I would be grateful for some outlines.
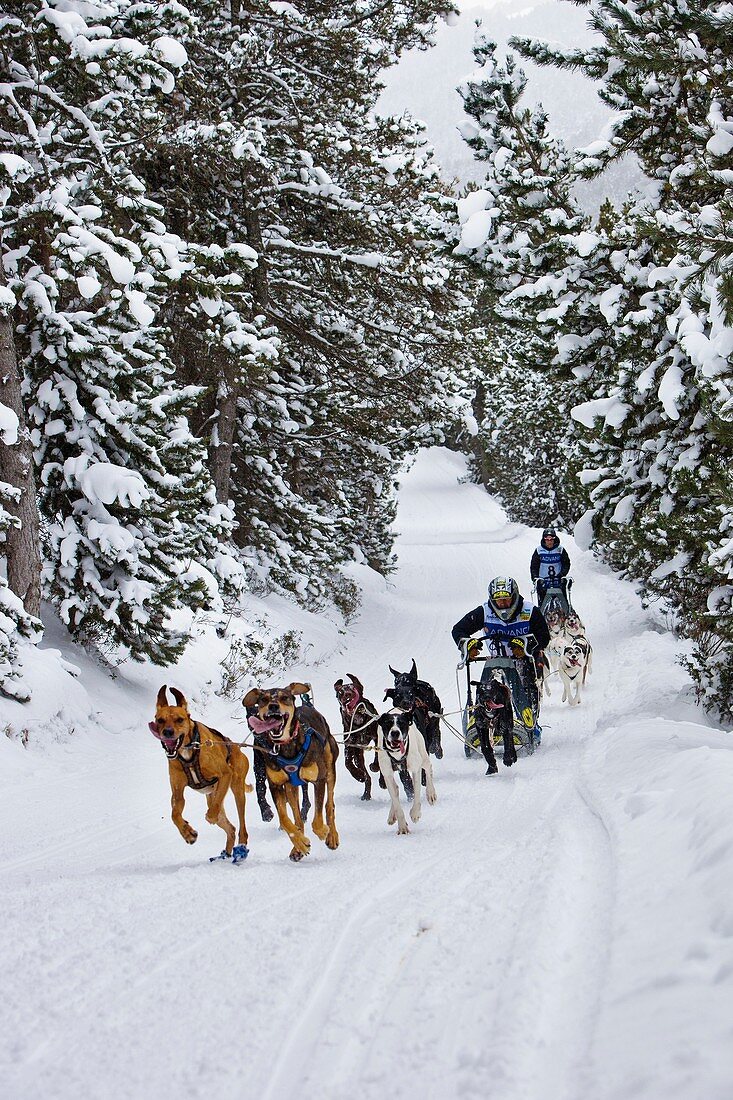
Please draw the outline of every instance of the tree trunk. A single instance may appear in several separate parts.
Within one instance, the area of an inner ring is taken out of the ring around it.
[[[258,253],[258,265],[254,272],[255,301],[262,310],[266,309],[269,303],[269,291],[263,241],[258,211],[247,205],[244,213],[248,244]]]
[[[11,314],[0,309],[0,402],[15,412],[19,422],[19,436],[17,444],[8,446],[0,439],[0,479],[20,491],[20,500],[3,503],[6,510],[20,521],[20,527],[13,526],[7,531],[5,547],[9,587],[22,601],[26,612],[36,617],[40,616],[40,583],[41,567],[38,511],[32,448],[29,431],[26,426],[21,397],[21,387]],[[0,261],[0,286],[5,286],[4,273]]]
[[[473,450],[477,462],[482,483],[486,489],[490,490],[490,470],[482,432],[480,431],[473,441]],[[472,404],[474,416],[480,428],[484,421],[486,412],[486,391],[484,383],[478,380]]]
[[[237,404],[241,389],[241,380],[230,370],[220,381],[216,402],[216,414],[214,434],[210,447],[210,460],[212,477],[218,502],[226,504],[230,498],[231,471],[237,413]],[[254,283],[254,299],[259,310],[264,310],[268,303],[269,295],[262,237],[258,213],[249,205],[245,210],[245,221],[248,243],[258,254],[258,266],[253,273]]]
[[[230,497],[231,470],[237,408],[238,388],[233,378],[227,377],[221,380],[216,399],[216,416],[214,432],[210,447],[210,462],[212,479],[215,487],[217,502],[228,504]]]

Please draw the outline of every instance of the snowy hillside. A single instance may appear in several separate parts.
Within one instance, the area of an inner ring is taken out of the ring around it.
[[[426,123],[428,136],[447,175],[457,177],[461,183],[483,179],[483,168],[477,164],[456,129],[463,120],[462,104],[456,88],[475,68],[472,51],[476,20],[481,20],[485,32],[499,45],[501,54],[512,36],[536,38],[562,47],[591,46],[596,39],[587,26],[587,11],[564,0],[497,0],[493,3],[465,5],[454,26],[438,25],[435,47],[427,52],[413,50],[383,76],[386,86],[379,105],[384,112],[399,114],[406,109]],[[574,148],[584,146],[597,139],[611,117],[610,109],[598,98],[596,86],[583,75],[521,61],[528,76],[527,104],[541,102],[549,115],[552,132]],[[620,201],[631,187],[638,186],[642,178],[633,160],[629,158],[606,175],[602,181],[582,185],[581,199],[585,207],[594,208],[607,194]]]
[[[221,847],[219,831],[204,823],[202,796],[189,793],[186,809],[200,840],[188,849],[170,821],[166,761],[147,728],[162,681],[184,689],[196,714],[234,736],[246,734],[240,704],[215,694],[231,640],[206,623],[175,671],[127,663],[112,680],[52,630],[26,670],[36,695],[28,706],[2,701],[3,905],[3,1015],[0,1087],[13,1100],[221,1097],[391,1097],[443,1100],[455,1096],[509,1100],[728,1100],[733,1078],[733,919],[731,915],[733,739],[703,724],[675,658],[679,647],[641,608],[633,590],[569,541],[577,601],[595,648],[594,670],[581,706],[570,711],[555,692],[543,711],[544,741],[538,754],[488,779],[483,761],[466,761],[462,745],[444,730],[445,758],[435,764],[438,801],[403,838],[388,827],[384,793],[365,804],[340,761],[335,801],[342,847],[331,853],[316,841],[307,861],[293,866],[284,834],[260,821],[253,795],[247,803],[252,855],[241,868],[207,862]],[[387,664],[406,669],[413,657],[450,712],[457,710],[452,622],[484,599],[486,581],[497,572],[514,572],[526,592],[536,533],[513,524],[480,488],[460,481],[466,470],[459,456],[437,449],[422,453],[403,481],[397,520],[399,569],[387,582],[361,565],[351,568],[365,595],[361,614],[348,628],[274,598],[247,605],[247,618],[266,616],[273,631],[302,630],[302,659],[275,678],[312,678],[316,703],[339,730],[332,681],[350,671],[359,675],[375,703],[390,682]]]

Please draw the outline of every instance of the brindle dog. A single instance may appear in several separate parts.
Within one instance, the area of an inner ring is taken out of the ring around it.
[[[414,658],[410,671],[405,673],[396,672],[390,664],[389,669],[395,680],[395,688],[385,691],[385,699],[392,699],[393,706],[411,714],[415,725],[423,736],[427,751],[441,760],[443,753],[441,742],[440,720],[437,716],[442,710],[442,705],[433,687],[426,681],[419,679]]]
[[[283,688],[251,689],[243,699],[244,708],[254,708],[254,713],[249,719],[250,728],[269,744],[269,755],[264,754],[267,776],[280,824],[293,843],[290,859],[297,862],[310,852],[310,841],[305,835],[298,797],[299,787],[308,781],[315,786],[315,810],[312,826],[314,833],[331,849],[338,848],[339,840],[335,818],[334,795],[338,746],[323,715],[309,705],[296,706],[295,697],[310,691],[310,685],[295,682]],[[326,820],[324,824],[324,800],[326,809]]]
[[[205,792],[208,805],[206,821],[217,825],[226,833],[226,846],[222,854],[225,858],[234,855],[236,863],[245,857],[248,837],[245,822],[245,792],[253,789],[245,782],[250,763],[239,748],[217,731],[191,718],[185,697],[177,688],[171,688],[176,705],[168,705],[167,688],[164,684],[158,692],[155,720],[149,729],[162,744],[167,755],[172,798],[172,819],[187,844],[195,844],[198,834],[183,817],[184,794],[187,787]],[[239,822],[239,845],[234,846],[235,828],[227,818],[223,806],[225,796],[231,787],[235,798]]]
[[[378,772],[380,768],[376,753],[377,733],[376,729],[378,713],[373,703],[365,697],[362,683],[353,674],[347,673],[352,684],[347,684],[341,678],[334,683],[334,690],[340,707],[345,743],[345,761],[347,769],[357,781],[365,784],[362,800],[371,800],[371,778],[369,771]],[[399,775],[407,797],[411,799],[414,795],[412,780],[404,760],[399,769]],[[366,766],[366,751],[372,743],[375,747],[374,759],[368,771]],[[380,771],[379,784],[382,789],[387,788],[384,778]]]
[[[270,744],[266,738],[252,730],[253,744],[253,766],[256,796],[262,820],[266,822],[272,821],[274,814],[266,796],[267,782],[265,759],[266,754],[270,752]],[[307,786],[302,786],[302,800],[301,813],[303,820],[307,820],[310,809],[310,803]],[[247,719],[256,715],[256,707],[246,708]]]

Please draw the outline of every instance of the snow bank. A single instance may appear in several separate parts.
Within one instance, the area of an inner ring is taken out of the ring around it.
[[[539,533],[509,522],[500,505],[467,478],[463,458],[438,447],[421,454],[404,476],[396,518],[398,569],[387,579],[354,562],[346,573],[362,589],[363,606],[348,625],[335,613],[305,611],[281,597],[241,597],[236,613],[176,618],[174,626],[193,629],[194,639],[174,669],[111,660],[116,678],[72,644],[55,617],[47,618],[44,649],[29,652],[25,672],[34,699],[26,705],[0,699],[0,803],[4,808],[2,920],[5,1027],[0,1034],[3,1081],[9,1096],[98,1097],[135,1096],[240,1097],[243,1083],[262,1100],[283,1100],[294,1088],[327,1100],[462,1096],[468,1100],[728,1100],[733,1072],[733,919],[728,898],[733,870],[733,737],[705,726],[677,657],[682,645],[641,607],[637,594],[563,532],[572,562],[573,596],[594,645],[594,668],[577,709],[562,704],[556,689],[544,705],[542,750],[491,779],[444,730],[444,758],[435,765],[438,800],[403,838],[387,827],[386,797],[375,788],[370,803],[339,761],[335,804],[342,846],[332,853],[316,841],[305,865],[289,865],[285,837],[248,802],[251,855],[242,869],[208,862],[222,844],[216,829],[206,824],[204,796],[188,795],[185,813],[201,834],[195,848],[186,847],[171,822],[166,760],[147,728],[162,683],[184,689],[194,714],[235,737],[247,734],[240,697],[253,682],[307,680],[334,731],[340,728],[332,683],[352,671],[378,706],[391,679],[387,665],[406,670],[413,656],[451,714],[457,707],[452,623],[483,600],[490,576],[512,572],[529,593],[528,564]],[[278,643],[255,675],[242,670],[235,641],[284,639],[289,631],[294,650]],[[190,1019],[185,1060],[150,1020]],[[317,913],[317,936],[302,935],[302,913]],[[215,986],[220,1012],[201,1012]],[[241,1005],[247,1005],[246,1043],[242,1043]],[[420,1017],[405,1045],[405,1021]],[[231,691],[217,695],[226,672]]]
[[[614,995],[605,998],[596,1028],[593,1059],[604,1066],[603,1083],[594,1094],[608,1100],[627,1100],[631,1097],[721,1100],[730,1095],[733,1067],[733,917],[730,902],[730,877],[733,848],[733,818],[730,813],[730,793],[733,788],[733,736],[696,725],[660,719],[630,720],[589,743],[584,757],[583,774],[592,806],[607,831],[615,857],[614,914],[610,935],[607,985]]]

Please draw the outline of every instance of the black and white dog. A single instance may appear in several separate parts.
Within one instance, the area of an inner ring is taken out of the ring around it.
[[[415,824],[421,817],[421,772],[425,777],[427,803],[432,805],[436,802],[437,796],[433,780],[432,767],[423,736],[419,729],[412,725],[412,715],[398,708],[393,708],[379,718],[377,748],[380,769],[385,781],[391,802],[387,825],[398,824],[398,834],[405,834],[410,831],[399,801],[399,793],[393,772],[401,769],[405,763],[412,780],[414,795],[409,817]]]
[[[410,714],[415,725],[422,735],[428,752],[441,759],[443,755],[439,715],[442,710],[442,705],[433,687],[426,681],[419,679],[414,658],[410,672],[401,673],[388,666],[395,680],[395,687],[385,691],[385,699],[391,699],[393,706]]]

